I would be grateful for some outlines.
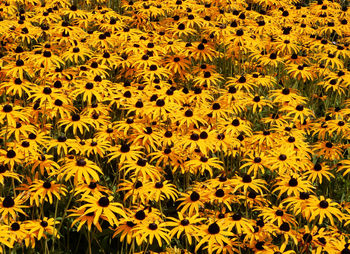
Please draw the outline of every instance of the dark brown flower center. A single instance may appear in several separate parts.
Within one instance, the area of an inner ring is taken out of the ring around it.
[[[102,207],[108,207],[110,202],[108,198],[106,197],[102,197],[98,200],[98,204]]]

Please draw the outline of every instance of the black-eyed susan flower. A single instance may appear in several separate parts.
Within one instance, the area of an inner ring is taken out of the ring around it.
[[[91,213],[95,213],[94,216],[93,223],[96,225],[98,222],[100,218],[101,218],[107,221],[112,225],[118,225],[118,219],[116,216],[116,214],[123,217],[127,217],[124,210],[122,204],[121,204],[117,202],[112,202],[113,198],[111,195],[110,197],[104,196],[100,196],[95,197],[91,196],[86,196],[82,199],[87,203],[83,205],[82,204],[81,209],[85,209],[83,215],[87,215]]]

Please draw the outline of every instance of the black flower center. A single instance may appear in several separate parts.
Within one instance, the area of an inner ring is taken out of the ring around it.
[[[287,159],[287,156],[283,154],[282,153],[279,157],[279,160],[284,161]]]
[[[159,68],[155,65],[153,63],[150,67],[151,72],[152,71],[155,71]]]
[[[23,141],[21,145],[23,145],[21,146],[26,148],[30,146],[28,145],[30,145],[28,141]]]
[[[332,148],[333,146],[334,145],[330,142],[328,142],[324,145],[328,148]]]
[[[296,110],[301,111],[303,111],[304,107],[303,105],[297,105]]]
[[[193,111],[189,109],[189,110],[186,111],[185,114],[186,117],[192,117],[193,115]]]
[[[140,100],[136,102],[135,107],[140,108],[142,108],[144,106],[142,101]]]
[[[254,102],[260,102],[260,100],[261,100],[259,96],[255,96],[253,99]]]
[[[57,140],[60,142],[65,142],[67,140],[66,136],[59,136]]]
[[[173,135],[171,131],[166,131],[164,135],[167,139],[168,138],[172,137],[172,135]]]
[[[264,250],[264,245],[263,247],[264,243],[263,241],[258,241],[260,242],[257,242],[255,246],[256,248],[256,249],[260,250]]]
[[[162,186],[164,186],[162,182],[158,182],[155,184],[155,188],[160,189],[164,187]]]
[[[178,29],[180,30],[184,30],[185,29],[185,25],[182,23],[178,25]]]
[[[73,115],[72,116],[72,121],[79,121],[80,120],[80,116],[81,115],[75,114]]]
[[[303,238],[304,242],[309,243],[311,242],[313,237],[312,236],[310,233],[307,233],[303,235]]]
[[[125,144],[123,145],[122,145],[120,150],[121,150],[122,153],[128,153],[130,150],[130,146],[126,144]]]
[[[139,181],[135,182],[134,186],[135,184],[135,189],[137,189],[143,186],[142,182],[140,181]]]
[[[85,88],[90,90],[91,88],[92,90],[94,86],[93,83],[89,82],[87,84],[86,82]]]
[[[254,159],[254,163],[259,163],[263,160],[259,157],[255,157]]]
[[[148,227],[150,230],[156,230],[158,227],[159,226],[155,223],[150,223]]]
[[[47,181],[43,183],[43,187],[46,189],[50,189],[51,187],[51,183]]]
[[[220,228],[218,224],[215,222],[211,224],[210,224],[208,228],[208,232],[211,234],[218,234],[220,232]]]
[[[282,90],[282,94],[286,95],[290,94],[290,89],[289,88],[285,88]]]
[[[279,229],[282,231],[288,232],[290,230],[290,226],[287,222],[283,222],[280,226]]]
[[[52,55],[50,51],[44,51],[43,56],[48,58],[52,56],[50,55]]]
[[[215,110],[219,110],[221,107],[219,103],[215,103],[212,105],[212,109]]]
[[[191,201],[196,202],[194,201],[198,201],[200,198],[200,196],[198,192],[194,191],[193,191],[190,196]]]
[[[274,60],[275,59],[277,58],[277,54],[275,53],[271,53],[270,55],[270,59]]]
[[[236,127],[240,125],[240,121],[238,119],[234,119],[231,124],[234,126],[236,126]]]
[[[242,217],[240,213],[236,213],[231,216],[234,221],[238,221],[241,220]]]
[[[292,143],[295,142],[295,138],[293,137],[289,137],[288,140],[288,142]]]
[[[14,206],[15,204],[14,199],[13,201],[12,197],[8,196],[6,197],[5,197],[2,203],[3,207],[6,208],[10,208]]]
[[[321,171],[322,169],[322,168],[321,164],[317,163],[314,165],[314,170],[317,171]]]
[[[137,225],[138,224],[136,224],[131,221],[127,221],[126,224],[128,227],[132,228]]]
[[[205,71],[207,72],[204,72],[204,78],[210,78],[211,77],[211,73],[209,71]]]
[[[12,107],[12,106],[8,104],[4,106],[3,105],[3,110],[6,114],[7,113],[11,112],[13,108]]]
[[[194,141],[198,141],[200,137],[199,136],[198,134],[194,133],[192,135],[191,133],[190,139]]]
[[[76,162],[77,166],[79,166],[84,167],[87,163],[84,159],[81,159],[77,160],[77,164]]]
[[[246,82],[246,78],[243,76],[241,76],[238,80],[239,83],[245,83]]]
[[[242,180],[244,183],[248,183],[252,182],[252,179],[250,175],[244,175],[242,179]]]
[[[244,35],[244,31],[241,29],[239,29],[236,31],[236,35],[239,36],[243,36]]]
[[[208,136],[207,132],[204,131],[200,133],[200,138],[203,139],[207,139],[208,137]]]
[[[203,156],[200,158],[200,161],[204,163],[208,162],[208,158]]]
[[[159,99],[156,101],[156,105],[159,107],[163,107],[165,105],[165,101],[163,99]]]
[[[190,224],[189,220],[187,219],[182,219],[184,220],[180,220],[182,221],[180,222],[182,226],[186,226]]]
[[[90,182],[90,184],[88,186],[89,189],[95,189],[97,187],[97,183],[95,182]]]
[[[7,151],[7,156],[6,154],[7,158],[11,158],[10,159],[15,157],[16,156],[16,152],[14,150],[11,150]]]
[[[16,222],[14,223],[12,223],[11,226],[11,230],[14,231],[18,231],[20,229],[20,225]]]
[[[98,200],[98,204],[102,207],[108,207],[110,202],[108,198],[106,197],[102,197]]]
[[[135,218],[139,220],[144,220],[146,217],[146,215],[144,211],[142,210],[138,211],[135,213]]]
[[[321,202],[320,200],[319,206],[324,209],[328,208],[329,204],[326,200],[322,200]]]
[[[204,48],[205,48],[203,43],[201,43],[196,47],[200,50],[204,50]]]
[[[48,226],[48,222],[46,221],[41,221],[40,225],[45,228],[46,227]]]
[[[223,197],[225,194],[223,190],[224,189],[219,189],[215,192],[215,196],[219,198]]]
[[[63,105],[63,103],[60,99],[56,99],[54,103],[55,105],[59,107]]]
[[[236,93],[237,91],[237,90],[234,86],[230,86],[228,92],[231,93]]]
[[[278,216],[283,216],[284,214],[285,213],[281,210],[278,210],[274,213]]]
[[[300,199],[305,200],[309,199],[310,195],[309,193],[305,192],[301,192],[299,195]]]
[[[137,162],[137,165],[142,167],[146,166],[147,160],[141,159],[140,158]]]
[[[20,59],[16,61],[16,66],[19,67],[24,65],[24,61]]]
[[[289,181],[288,185],[289,183],[289,186],[294,187],[298,185],[298,183],[297,179],[296,179],[292,177]]]

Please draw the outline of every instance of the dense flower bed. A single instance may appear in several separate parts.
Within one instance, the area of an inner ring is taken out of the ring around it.
[[[262,254],[299,253],[350,253],[349,236],[350,223],[349,172],[350,60],[350,13],[346,1],[250,0],[181,0],[105,1],[29,0],[0,0],[0,149],[0,252],[57,253],[151,253],[258,253]]]

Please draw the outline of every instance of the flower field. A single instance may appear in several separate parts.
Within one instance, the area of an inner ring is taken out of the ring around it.
[[[348,1],[250,0],[85,0],[0,0],[0,253],[179,253],[350,254],[350,24],[350,7]]]

